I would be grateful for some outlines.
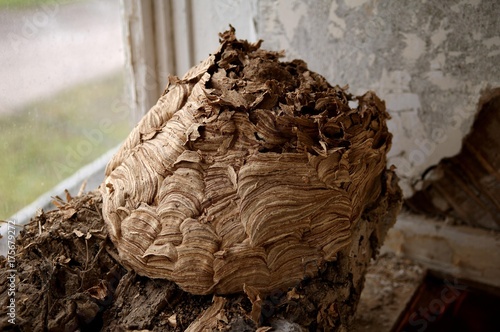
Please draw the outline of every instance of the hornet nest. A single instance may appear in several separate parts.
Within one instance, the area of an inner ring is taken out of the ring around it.
[[[303,61],[279,62],[282,53],[260,50],[260,44],[236,39],[233,28],[221,35],[221,49],[193,68],[181,79],[171,77],[163,95],[133,130],[120,149],[107,166],[105,182],[101,187],[104,200],[103,215],[113,241],[125,266],[146,277],[171,279],[184,290],[194,294],[226,294],[238,292],[250,286],[264,293],[293,286],[305,278],[316,276],[325,262],[335,261],[337,252],[351,242],[351,229],[358,222],[364,209],[380,195],[391,137],[385,124],[389,116],[382,101],[371,91],[360,97],[352,97],[344,88],[330,85],[322,76],[309,70]],[[349,108],[348,101],[355,99],[359,102],[357,108]]]

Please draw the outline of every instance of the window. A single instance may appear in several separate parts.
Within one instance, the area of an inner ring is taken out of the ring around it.
[[[6,219],[41,196],[25,213],[17,214],[18,219],[29,219],[37,208],[44,207],[51,200],[50,196],[62,194],[65,187],[76,193],[82,182],[88,177],[87,191],[95,189],[103,177],[103,167],[109,158],[95,159],[119,144],[131,129],[130,105],[124,83],[124,64],[125,60],[122,33],[121,7],[119,1],[56,1],[0,0],[0,37],[1,41],[0,58],[0,150],[2,157],[0,161],[0,219]],[[72,179],[56,186],[67,178]]]

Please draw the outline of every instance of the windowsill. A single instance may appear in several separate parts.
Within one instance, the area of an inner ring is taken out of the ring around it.
[[[46,211],[55,209],[52,203],[53,197],[57,196],[64,198],[64,192],[66,188],[72,196],[76,196],[78,193],[83,182],[87,181],[85,191],[91,191],[97,189],[104,179],[104,171],[106,166],[121,144],[107,152],[92,162],[82,167],[74,174],[70,177],[64,180],[50,190],[43,194],[33,202],[17,212],[7,220],[14,221],[17,226],[22,226],[28,223],[40,208]],[[0,255],[4,255],[7,253],[8,237],[8,224],[4,223],[0,225]],[[16,228],[16,236],[19,232],[20,228]]]

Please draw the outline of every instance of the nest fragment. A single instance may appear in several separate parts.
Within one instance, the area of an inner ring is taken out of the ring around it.
[[[325,262],[334,261],[339,250],[350,243],[351,231],[367,205],[376,201],[383,185],[381,175],[386,166],[386,154],[390,147],[391,136],[386,127],[387,114],[384,103],[372,92],[356,98],[359,106],[350,109],[348,102],[354,98],[339,86],[332,86],[321,76],[309,70],[303,61],[280,62],[281,53],[261,50],[260,44],[237,40],[232,29],[221,35],[220,49],[181,78],[172,77],[163,95],[134,129],[107,167],[105,183],[101,187],[103,198],[103,215],[114,243],[124,264],[141,275],[172,280],[186,291],[196,294],[227,294],[243,291],[243,285],[250,286],[264,293],[292,286],[307,277],[314,277]]]

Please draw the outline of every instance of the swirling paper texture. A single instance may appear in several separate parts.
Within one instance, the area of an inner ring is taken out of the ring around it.
[[[353,225],[359,222],[363,209],[376,200],[382,186],[381,175],[386,167],[386,156],[391,139],[386,126],[387,115],[384,104],[371,91],[360,97],[353,97],[343,88],[332,86],[321,76],[309,70],[303,61],[280,62],[281,53],[261,50],[260,43],[253,44],[235,38],[234,30],[221,34],[221,49],[180,79],[173,77],[159,101],[143,118],[108,165],[105,181],[101,188],[104,198],[103,214],[111,237],[124,264],[141,275],[172,280],[184,290],[196,294],[228,294],[242,291],[245,284],[263,292],[290,287],[307,277],[314,277],[325,263],[336,259],[336,254],[350,242]],[[351,100],[359,104],[353,108],[348,105]]]

